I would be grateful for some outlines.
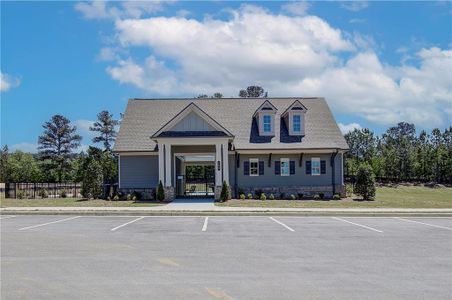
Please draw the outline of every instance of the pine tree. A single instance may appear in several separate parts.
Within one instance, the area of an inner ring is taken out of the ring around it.
[[[93,143],[103,143],[105,151],[111,152],[111,145],[115,140],[117,133],[115,127],[119,124],[118,120],[113,119],[113,115],[106,111],[101,111],[97,116],[97,121],[90,128],[91,131],[99,132],[99,135],[93,138]]]

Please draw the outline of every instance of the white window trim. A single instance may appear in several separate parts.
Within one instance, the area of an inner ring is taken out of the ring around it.
[[[293,114],[292,117],[292,129],[294,133],[301,133],[302,129],[302,118],[301,114]],[[295,122],[294,120],[297,115],[299,118],[299,126],[300,124],[299,130],[295,130]]]
[[[294,112],[296,111],[290,111],[287,116],[288,120],[289,135],[294,136],[300,136],[305,135],[305,113],[304,111],[300,111]],[[300,117],[300,131],[294,131],[294,125],[293,118],[295,115],[299,115]]]
[[[250,158],[249,161],[249,175],[252,176],[259,176],[259,159],[257,158]],[[251,163],[257,163],[257,174],[252,174],[251,171]]]
[[[288,158],[281,158],[280,163],[280,176],[290,176],[290,159]],[[288,167],[288,172],[287,174],[283,174],[283,168],[282,166],[283,162],[287,163]]]
[[[314,158],[311,158],[311,175],[313,176],[317,176],[321,175],[321,165],[320,158],[316,157],[312,157]],[[314,174],[313,170],[314,168],[313,169],[313,164],[314,162],[318,162],[319,169],[318,167],[319,173]]]
[[[275,134],[275,112],[259,112],[258,117],[259,135],[262,136],[274,136]],[[271,130],[267,132],[264,131],[264,120],[263,122],[264,116],[270,116],[271,124],[270,122]]]
[[[272,116],[269,114],[265,114],[262,116],[263,122],[262,120],[263,124],[263,129],[264,133],[268,134],[272,132],[273,131],[272,128]],[[265,117],[269,117],[270,123],[269,121],[270,129],[271,130],[267,131],[265,129],[265,124],[266,126]]]

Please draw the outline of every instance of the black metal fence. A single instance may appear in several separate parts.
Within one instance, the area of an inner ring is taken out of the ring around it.
[[[60,198],[69,197],[76,198],[81,197],[81,183],[5,183],[5,198],[18,198],[22,199],[47,198]]]

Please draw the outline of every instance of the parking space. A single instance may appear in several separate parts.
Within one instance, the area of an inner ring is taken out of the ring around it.
[[[333,298],[338,299],[365,298],[446,299],[451,295],[450,276],[452,269],[452,243],[451,218],[334,217],[252,216],[248,217],[206,216],[145,217],[131,216],[18,216],[13,217],[1,216],[1,243],[2,299],[32,298],[37,299],[97,299],[147,298],[170,299],[222,299]]]

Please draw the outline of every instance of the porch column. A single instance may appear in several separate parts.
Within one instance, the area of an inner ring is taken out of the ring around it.
[[[228,153],[228,143],[223,143],[222,145],[223,167],[223,182],[224,180],[229,187],[229,172]]]
[[[159,167],[158,171],[159,177],[159,181],[160,183],[160,180],[165,187],[165,178],[164,174],[165,170],[164,165],[164,144],[162,143],[161,142],[158,146],[158,161]]]
[[[171,144],[165,144],[165,186],[167,187],[171,187],[172,185],[172,181],[171,162],[172,158],[171,151]]]
[[[215,166],[215,185],[217,186],[221,186],[222,184],[222,175],[221,164],[222,166],[221,159],[221,152],[222,144],[216,144]]]

